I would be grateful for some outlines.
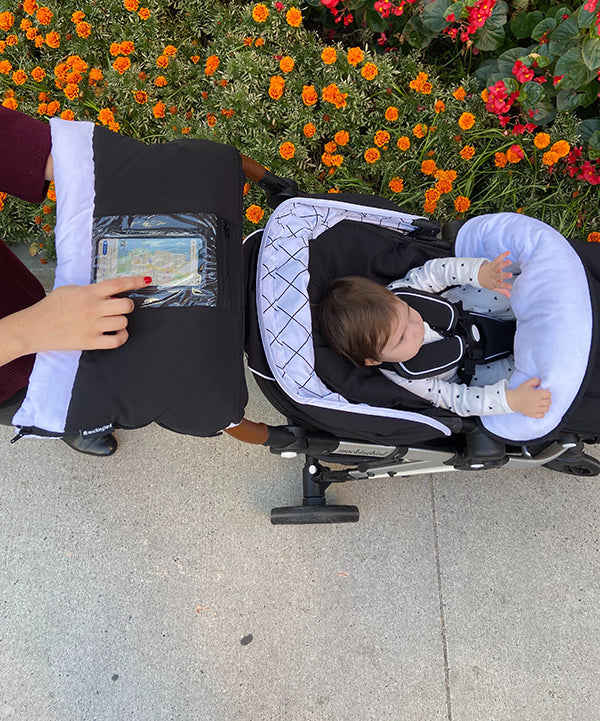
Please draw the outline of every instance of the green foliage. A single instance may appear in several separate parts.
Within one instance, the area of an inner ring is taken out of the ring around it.
[[[417,52],[404,56],[394,53],[379,54],[367,45],[350,50],[337,42],[325,46],[317,34],[306,29],[291,5],[202,2],[161,4],[145,21],[119,1],[85,4],[85,21],[91,25],[90,37],[79,37],[71,15],[81,7],[72,0],[47,0],[54,17],[44,28],[15,1],[10,10],[15,19],[10,29],[0,33],[0,40],[14,34],[19,42],[2,46],[1,60],[11,63],[11,72],[0,75],[4,102],[39,118],[66,113],[76,119],[102,123],[131,137],[150,143],[185,138],[205,138],[233,145],[277,174],[295,179],[303,191],[314,193],[360,192],[388,196],[409,212],[430,215],[444,221],[470,214],[516,210],[546,221],[570,237],[600,230],[597,188],[574,174],[567,155],[547,156],[557,141],[565,141],[571,149],[581,143],[579,132],[594,146],[599,146],[600,126],[587,120],[580,132],[569,114],[560,115],[549,131],[544,148],[533,131],[514,135],[486,110],[474,77],[448,85],[432,67],[424,66]],[[49,213],[7,197],[0,215],[0,237],[46,243],[47,253],[52,255],[52,236],[42,228],[52,225],[54,202],[46,203]],[[263,191],[252,185],[245,198],[247,233],[268,216]],[[28,38],[20,23],[28,18],[43,35],[55,30],[60,36],[60,47],[52,48]],[[532,107],[543,103],[538,84],[531,82],[521,89]],[[514,64],[514,54],[501,54],[494,67],[508,69]],[[28,77],[22,85],[14,84],[13,73],[20,68]],[[86,64],[80,79],[69,75],[80,61]],[[121,74],[114,66],[119,57],[130,62]],[[34,81],[35,67],[43,68],[46,77]],[[93,70],[101,72],[102,78],[93,80]]]

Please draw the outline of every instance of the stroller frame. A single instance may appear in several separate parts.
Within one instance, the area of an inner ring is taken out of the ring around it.
[[[508,470],[521,470],[542,466],[561,472],[579,476],[592,476],[600,474],[600,462],[583,452],[584,442],[574,433],[562,433],[550,441],[512,445],[486,434],[476,418],[462,418],[462,432],[445,439],[428,441],[414,445],[386,445],[348,438],[339,438],[327,432],[309,430],[289,420],[288,424],[276,426],[253,422],[245,418],[237,427],[227,429],[227,433],[241,441],[268,446],[271,452],[285,458],[293,458],[304,454],[302,477],[302,501],[300,505],[272,508],[271,519],[272,524],[294,524],[356,522],[359,518],[359,509],[352,505],[331,505],[327,503],[326,490],[333,484],[355,481],[455,471],[475,471],[504,467]],[[266,191],[268,204],[274,208],[282,202],[299,194],[295,181],[276,176],[254,161],[242,155],[242,165],[247,178],[259,184]],[[455,221],[443,226],[424,219],[422,226],[423,236],[433,245],[449,251],[462,221]],[[333,469],[324,463],[344,466]],[[584,439],[591,443],[597,439]]]

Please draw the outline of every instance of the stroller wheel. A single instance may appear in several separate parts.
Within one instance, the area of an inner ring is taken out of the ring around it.
[[[572,475],[586,477],[596,476],[600,474],[600,462],[594,458],[582,452],[571,452],[567,452],[555,460],[543,465],[545,467],[555,471]]]
[[[340,505],[311,505],[273,508],[271,511],[271,524],[303,524],[326,523],[342,523],[357,522],[359,519],[359,511],[356,506]]]

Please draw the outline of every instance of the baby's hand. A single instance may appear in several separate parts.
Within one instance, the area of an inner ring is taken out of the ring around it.
[[[551,402],[551,391],[539,387],[541,382],[539,378],[531,378],[515,389],[506,391],[506,396],[508,404],[514,412],[519,412],[527,416],[534,418],[543,418],[550,408]]]
[[[511,294],[511,287],[504,282],[512,277],[512,273],[508,272],[504,272],[504,268],[510,265],[511,261],[507,259],[511,251],[505,251],[492,261],[485,261],[480,268],[478,278],[478,282],[482,287],[499,293],[509,298]]]

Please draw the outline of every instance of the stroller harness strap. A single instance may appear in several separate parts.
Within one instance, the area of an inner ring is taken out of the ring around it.
[[[401,363],[385,363],[381,366],[411,380],[421,379],[439,375],[455,369],[463,382],[469,383],[475,373],[476,365],[483,364],[506,357],[512,353],[516,322],[498,319],[485,315],[464,310],[460,302],[454,303],[443,297],[423,291],[408,288],[395,290],[394,294],[419,313],[425,322],[434,330],[442,336],[441,340],[431,342],[423,345],[417,354],[409,360]]]

